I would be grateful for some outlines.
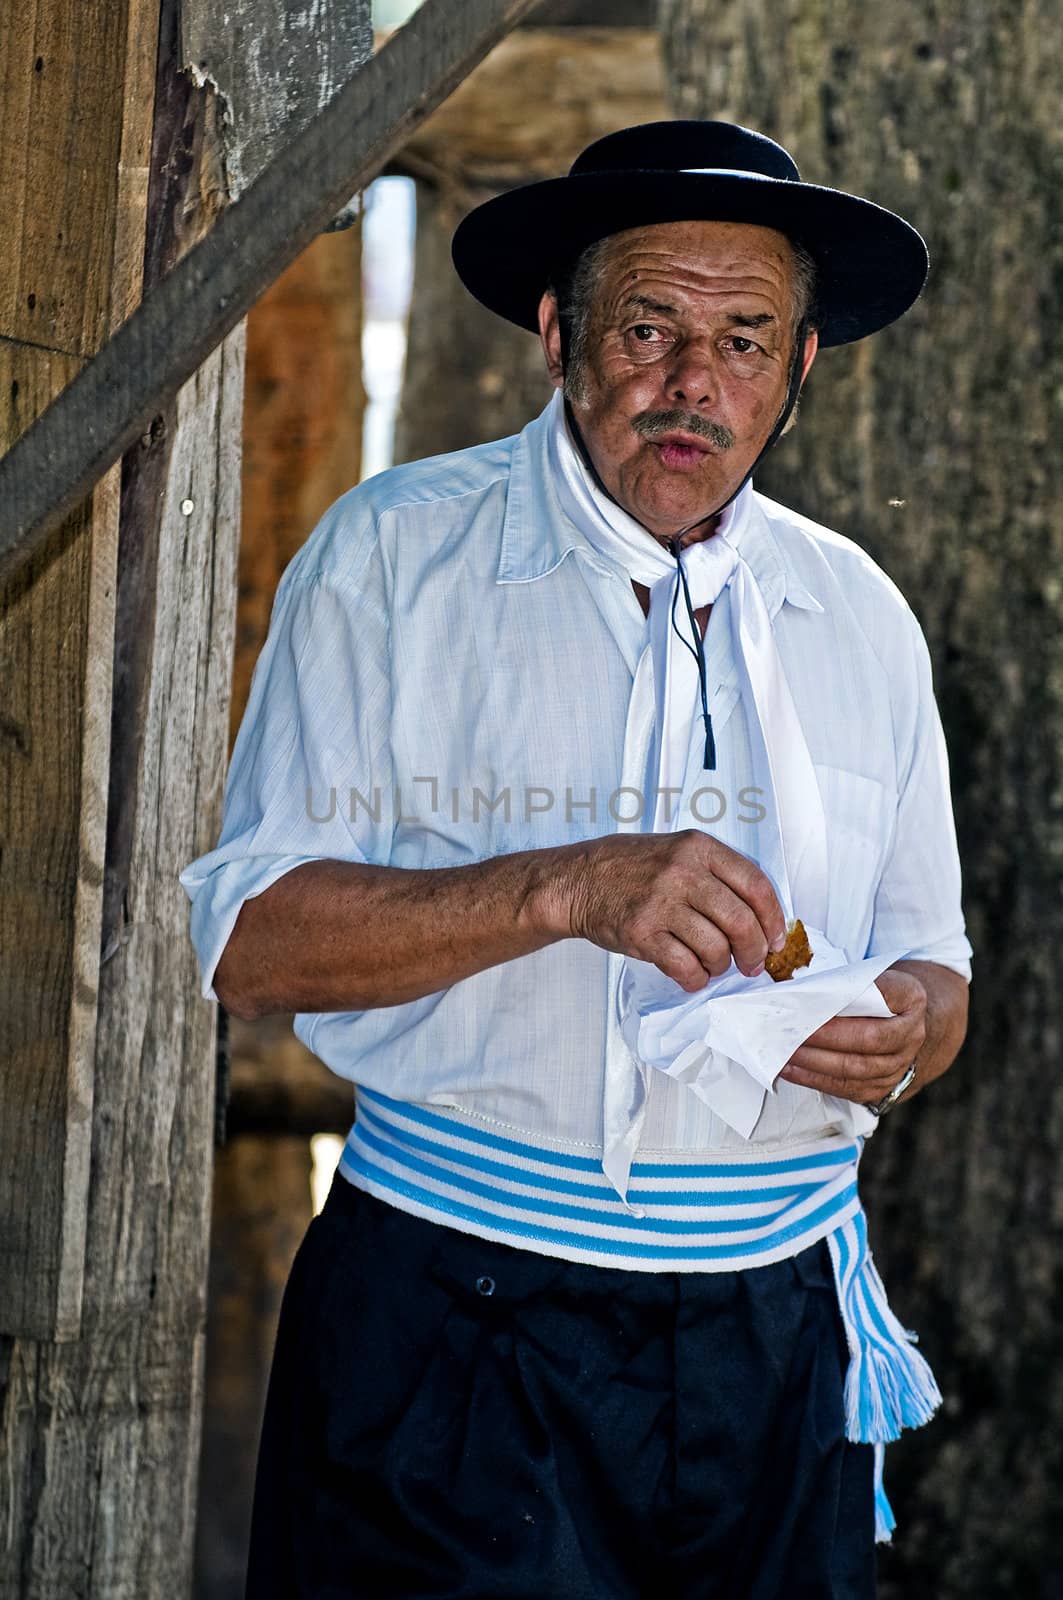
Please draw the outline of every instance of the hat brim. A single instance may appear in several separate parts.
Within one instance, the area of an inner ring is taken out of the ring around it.
[[[476,207],[458,226],[452,244],[453,263],[463,283],[486,307],[522,327],[536,332],[539,301],[553,274],[587,246],[611,234],[637,227],[676,221],[706,220],[740,222],[772,228],[803,244],[818,264],[819,345],[839,345],[860,339],[895,321],[915,302],[925,283],[930,260],[922,236],[899,216],[865,199],[831,188],[759,175],[680,172],[670,170],[587,173],[546,180],[508,191]]]

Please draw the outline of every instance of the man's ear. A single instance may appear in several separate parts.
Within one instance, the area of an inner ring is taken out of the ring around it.
[[[813,328],[806,336],[802,364],[801,382],[803,386],[818,351],[818,332]]]
[[[818,332],[813,329],[806,335],[801,372],[801,387],[796,401],[781,431],[780,438],[785,437],[797,424],[804,382],[808,375],[818,350]]]
[[[781,431],[780,438],[784,437],[796,426],[799,414],[804,383],[810,370],[818,350],[818,334],[816,330],[812,330],[806,335],[801,370],[801,386],[798,393],[798,397]]]
[[[541,297],[538,313],[540,339],[549,376],[554,388],[563,388],[564,378],[561,354],[561,335],[556,296],[552,290],[546,290]]]

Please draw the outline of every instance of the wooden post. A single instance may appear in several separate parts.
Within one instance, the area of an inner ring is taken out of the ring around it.
[[[0,589],[0,1059],[5,1073],[0,1117],[0,1334],[62,1340],[77,1335],[81,1316],[93,1109],[93,1060],[104,861],[120,476],[115,468],[13,582]],[[0,238],[0,451],[11,444],[130,311],[140,295],[158,0],[125,0],[101,10],[87,29],[79,0],[44,0],[0,29],[0,214],[6,219]]]
[[[215,1009],[201,1001],[179,869],[216,837],[227,746],[237,554],[244,334],[239,325],[150,425],[121,468],[107,479],[72,525],[53,536],[3,593],[5,781],[0,863],[5,1052],[0,1111],[0,1214],[4,1219],[0,1393],[0,1594],[30,1600],[136,1595],[138,1600],[171,1600],[189,1592],[199,1443],[214,1096]],[[217,94],[182,71],[176,0],[85,9],[71,0],[43,0],[14,65],[43,80],[62,39],[77,39],[77,59],[55,75],[64,93],[28,131],[26,170],[51,150],[56,166],[24,194],[11,265],[30,260],[41,280],[24,310],[52,317],[43,357],[19,303],[9,308],[17,358],[36,407],[133,306],[128,276],[143,262],[151,285],[209,230],[230,199]],[[90,263],[83,307],[38,238],[54,225],[57,255]],[[81,153],[80,184],[61,185],[69,148]],[[366,8],[344,8],[366,43]],[[0,82],[22,83],[11,65]]]
[[[9,763],[3,777],[9,824],[2,863],[4,1029],[23,1029],[6,1051],[0,1140],[48,1130],[48,1147],[4,1151],[6,1245],[0,1327],[10,1336],[0,1439],[0,1593],[28,1597],[179,1595],[187,1587],[198,1438],[213,1018],[194,1004],[194,971],[182,941],[178,872],[196,805],[216,805],[221,749],[187,713],[228,685],[229,640],[195,641],[232,592],[232,570],[185,562],[186,543],[207,515],[235,532],[241,366],[239,336],[217,354],[124,466],[119,522],[119,468],[93,496],[92,508],[6,589],[0,611],[6,642],[21,637],[38,699],[26,705],[26,738],[64,781]],[[55,307],[56,336],[66,315],[96,344],[133,309],[146,259],[149,277],[163,259],[150,152],[179,101],[185,130],[201,131],[166,44],[159,118],[154,117],[159,4],[146,0],[86,12],[72,0],[48,0],[21,41],[26,70],[47,77],[51,52],[76,39],[76,54],[55,77],[67,93],[44,104],[25,130],[33,160],[55,163],[24,201],[25,236],[54,226],[58,269],[47,254],[23,248],[40,279],[36,306]],[[69,610],[92,558],[100,572],[98,609]],[[39,1244],[10,1230],[18,1202],[41,1234]],[[15,1115],[20,1082],[49,1116]],[[155,535],[165,517],[179,534],[160,557]],[[211,206],[181,218],[185,231],[204,227]],[[63,272],[89,263],[82,290]],[[81,1027],[56,1028],[68,1006]],[[56,1088],[75,1082],[78,1093],[64,1103]],[[69,148],[80,156],[65,185]]]

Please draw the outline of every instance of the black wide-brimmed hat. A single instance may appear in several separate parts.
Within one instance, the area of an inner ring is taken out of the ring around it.
[[[516,188],[477,206],[457,227],[452,246],[455,269],[470,292],[490,309],[522,327],[535,331],[541,294],[585,247],[611,234],[644,225],[697,220],[742,222],[773,228],[806,247],[819,269],[816,295],[820,346],[844,344],[871,334],[901,316],[917,298],[927,277],[928,255],[922,236],[899,216],[861,197],[801,181],[797,166],[785,149],[765,136],[734,124],[712,121],[673,120],[634,126],[596,140],[576,159],[567,176]]]

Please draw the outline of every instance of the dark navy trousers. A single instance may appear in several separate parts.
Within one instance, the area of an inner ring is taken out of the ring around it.
[[[637,1272],[571,1263],[485,1240],[409,1215],[354,1188],[338,1175],[323,1213],[313,1221],[296,1257],[282,1308],[260,1452],[247,1587],[248,1600],[644,1600],[869,1600],[874,1594],[873,1450],[844,1439],[843,1384],[847,1353],[826,1244],[769,1267],[722,1273]]]

